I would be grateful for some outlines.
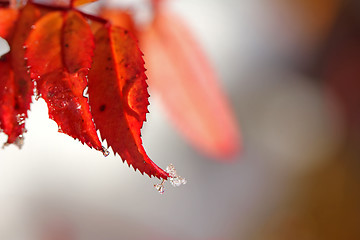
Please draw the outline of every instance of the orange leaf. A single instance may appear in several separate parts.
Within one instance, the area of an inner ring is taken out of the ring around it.
[[[4,38],[4,39],[8,40],[10,39],[18,16],[18,12],[16,9],[4,8],[0,8],[0,17],[1,15],[0,22],[0,37]]]
[[[108,20],[115,26],[121,27],[128,30],[129,31],[135,35],[136,35],[137,32],[133,18],[130,12],[129,11],[118,8],[111,8],[104,6],[102,7],[101,7],[98,14],[102,17]]]
[[[78,6],[90,3],[97,1],[98,0],[72,0],[73,4],[73,6],[76,6],[74,7]]]
[[[94,62],[88,76],[89,80],[89,101],[96,126],[100,131],[102,139],[106,139],[108,145],[112,147],[114,153],[118,153],[124,162],[124,159],[136,169],[143,173],[160,178],[167,179],[168,174],[151,161],[145,152],[140,136],[140,132],[143,123],[146,119],[147,108],[148,104],[148,96],[145,72],[143,64],[142,54],[138,48],[135,40],[129,34],[127,30],[111,26],[112,25],[108,24],[103,27],[98,29],[95,35],[95,43]]]
[[[159,8],[155,13],[155,20],[149,27],[139,34],[141,46],[145,54],[146,68],[148,69],[149,85],[162,96],[162,101],[172,120],[189,140],[200,149],[211,156],[223,158],[234,155],[238,150],[240,146],[240,138],[238,128],[232,112],[223,93],[218,84],[218,80],[213,70],[197,42],[193,39],[192,35],[179,18],[172,14],[162,13]]]
[[[87,98],[83,97],[83,92],[87,84],[86,77],[89,68],[91,64],[91,58],[94,46],[93,37],[89,25],[82,15],[75,11],[70,11],[66,12],[56,11],[46,15],[38,21],[26,42],[28,63],[30,67],[31,77],[36,80],[38,92],[48,104],[50,118],[57,122],[59,126],[59,131],[65,133],[98,150],[102,150],[101,144],[96,132],[95,128],[89,108]]]

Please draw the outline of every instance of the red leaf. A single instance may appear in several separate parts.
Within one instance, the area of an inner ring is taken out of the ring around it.
[[[14,142],[19,135],[17,130],[16,130],[18,123],[16,120],[16,114],[14,114],[13,106],[15,105],[14,96],[14,74],[12,70],[11,66],[9,62],[9,54],[7,54],[0,59],[0,128],[4,133],[8,135],[8,142]],[[16,20],[18,15],[18,11],[13,9],[4,8],[0,8],[0,36],[8,41],[10,40],[14,31]]]
[[[89,74],[89,99],[92,112],[96,126],[100,131],[102,138],[107,140],[108,145],[125,160],[136,169],[143,173],[160,178],[167,179],[168,174],[151,161],[145,152],[140,135],[140,130],[146,117],[149,96],[147,90],[146,77],[144,73],[145,70],[143,65],[142,54],[138,48],[135,40],[129,35],[127,30],[115,27],[109,24],[99,29],[95,34],[95,43],[94,62]]]
[[[7,144],[17,142],[21,147],[21,142],[19,142],[25,129],[25,120],[27,116],[27,111],[30,109],[31,97],[33,93],[33,84],[26,71],[27,71],[24,57],[24,52],[23,44],[30,30],[31,26],[41,14],[32,4],[29,4],[22,9],[21,9],[19,14],[15,11],[11,9],[1,9],[1,11],[8,13],[4,15],[8,22],[4,22],[4,27],[7,23],[8,30],[4,31],[0,30],[5,34],[10,46],[11,51],[6,56],[5,63],[1,67],[4,74],[1,78],[2,92],[0,101],[2,101],[1,108],[0,123],[3,130],[8,136]],[[14,24],[15,20],[17,20],[15,26]],[[18,19],[14,18],[18,15]]]
[[[0,90],[1,88],[0,95],[0,127],[4,132],[4,133],[8,135],[8,143],[12,143],[16,141],[17,137],[22,134],[21,130],[18,126],[18,122],[16,118],[17,115],[14,112],[13,106],[15,105],[14,96],[14,74],[8,61],[0,61]]]
[[[193,144],[197,146],[203,151],[213,156],[222,158],[232,156],[238,151],[240,144],[240,140],[238,128],[232,112],[223,93],[218,84],[218,80],[213,70],[201,49],[181,20],[172,14],[165,14],[158,9],[155,13],[155,20],[147,29],[140,33],[139,37],[142,48],[145,54],[146,66],[148,70],[149,82],[150,87],[159,93],[172,121],[178,126],[181,131]]]
[[[102,150],[101,144],[96,132],[95,128],[89,108],[87,98],[83,97],[83,92],[87,84],[86,77],[89,68],[91,64],[91,58],[93,51],[93,37],[89,26],[84,18],[78,12],[74,11],[63,12],[57,11],[46,15],[36,23],[34,29],[30,34],[26,42],[28,63],[30,67],[31,77],[36,80],[38,92],[48,104],[50,118],[57,122],[59,126],[59,131],[65,133],[98,150]]]

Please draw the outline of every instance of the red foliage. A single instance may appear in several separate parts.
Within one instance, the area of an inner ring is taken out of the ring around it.
[[[161,11],[159,6],[161,1],[153,1],[154,19],[148,27],[143,29],[134,24],[132,16],[128,12],[101,8],[100,15],[107,18],[90,15],[75,8],[80,5],[90,3],[95,0],[50,0],[46,5],[30,1],[17,10],[14,3],[0,5],[0,36],[8,41],[11,51],[0,59],[0,127],[8,136],[7,143],[20,143],[25,130],[24,126],[33,93],[45,100],[49,109],[49,116],[59,125],[59,131],[71,136],[92,148],[107,153],[97,133],[98,129],[102,140],[106,140],[110,147],[133,167],[143,173],[165,179],[172,177],[149,159],[142,145],[141,129],[147,113],[149,104],[144,62],[135,37],[139,37],[147,55],[149,72],[152,77],[150,83],[160,93],[173,121],[177,124],[186,137],[202,150],[210,155],[221,157],[232,155],[236,152],[240,144],[237,127],[231,112],[219,87],[214,72],[197,43],[192,39],[191,34],[179,19]],[[88,91],[88,97],[84,95],[84,91]]]
[[[129,29],[138,37],[145,59],[150,88],[162,97],[162,102],[171,120],[185,137],[204,153],[222,160],[230,160],[238,152],[240,145],[239,131],[234,117],[224,94],[219,86],[217,77],[210,63],[199,45],[195,40],[191,32],[179,17],[174,13],[167,13],[161,6],[162,1],[153,0],[154,18],[148,26],[136,26],[128,12],[121,9],[103,7],[100,12],[101,16],[112,21],[113,24]]]
[[[143,123],[146,119],[147,107],[149,103],[144,65],[141,53],[134,38],[128,34],[127,30],[113,26],[102,18],[86,14],[74,8],[75,6],[91,2],[91,0],[75,0],[67,3],[63,1],[54,1],[52,6],[29,2],[19,10],[8,8],[1,8],[0,36],[10,43],[11,51],[0,60],[0,99],[1,103],[0,114],[0,127],[8,136],[8,143],[21,141],[24,130],[24,124],[30,104],[34,88],[38,95],[44,99],[48,105],[50,118],[57,122],[60,132],[65,133],[98,150],[105,152],[95,128],[100,129],[101,139],[106,139],[109,146],[133,167],[143,173],[160,178],[167,179],[169,175],[149,159],[142,145],[140,133]],[[87,86],[90,100],[82,95]]]

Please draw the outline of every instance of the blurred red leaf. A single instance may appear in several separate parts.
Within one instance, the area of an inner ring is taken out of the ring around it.
[[[148,69],[149,83],[150,87],[159,93],[172,121],[176,124],[183,134],[196,146],[204,152],[212,156],[221,158],[233,156],[238,150],[240,146],[240,140],[238,128],[232,112],[222,91],[218,83],[218,80],[214,71],[199,45],[194,39],[191,33],[179,18],[174,13],[166,13],[157,8],[155,12],[155,17],[152,24],[139,33],[140,44],[145,54],[146,68]]]

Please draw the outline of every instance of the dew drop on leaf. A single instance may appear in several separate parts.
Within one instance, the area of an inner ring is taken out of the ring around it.
[[[16,120],[19,126],[20,125],[21,125],[25,123],[25,119],[26,117],[25,113],[20,113],[22,114],[17,114],[16,116]]]

